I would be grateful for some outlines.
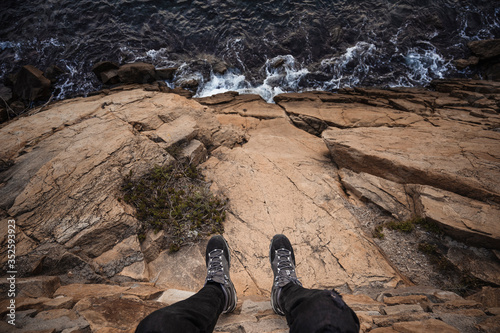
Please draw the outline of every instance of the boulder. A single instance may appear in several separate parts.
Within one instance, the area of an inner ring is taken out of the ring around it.
[[[184,89],[188,89],[192,91],[196,91],[198,88],[200,84],[200,81],[197,79],[194,78],[190,79],[186,79],[180,80],[177,82],[175,83],[180,87]]]
[[[128,84],[133,83],[137,83],[141,84],[154,82],[156,79],[156,74],[154,65],[140,62],[122,65],[118,70],[118,75],[120,82]]]
[[[237,97],[235,96],[239,96],[239,93],[234,91],[229,91],[227,92],[221,93],[206,97],[198,98],[194,99],[197,101],[201,104],[204,105],[210,105],[210,106],[218,104],[224,104],[228,103],[232,101]]]
[[[500,39],[491,39],[489,40],[482,40],[469,42],[467,45],[471,51],[473,53],[482,60],[486,60],[498,57],[500,57]]]
[[[110,71],[114,71],[119,69],[119,67],[116,63],[108,61],[102,61],[93,65],[92,70],[92,72],[96,75],[98,79],[102,81],[102,77],[101,74]]]
[[[33,101],[47,99],[50,95],[50,88],[51,84],[50,80],[46,78],[40,70],[35,67],[30,65],[27,65],[22,67],[20,71],[16,75],[14,81],[13,91],[15,95],[24,100],[29,101]]]
[[[176,72],[178,68],[176,67],[170,67],[168,68],[164,68],[156,69],[156,74],[159,80],[171,80],[174,78],[175,72]]]
[[[116,84],[120,82],[120,80],[117,69],[113,69],[100,73],[100,78],[101,82],[105,84],[110,85]]]
[[[469,66],[473,66],[478,64],[479,62],[479,58],[475,56],[472,56],[467,59],[460,59],[456,60],[453,62],[457,69],[462,70]]]

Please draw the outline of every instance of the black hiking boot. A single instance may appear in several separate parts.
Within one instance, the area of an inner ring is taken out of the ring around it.
[[[232,282],[230,279],[229,271],[230,267],[230,255],[228,246],[226,241],[222,236],[218,235],[212,237],[207,244],[206,253],[207,276],[206,278],[205,285],[209,282],[217,283],[221,285],[225,298],[225,304],[223,309],[223,313],[227,313],[231,312],[235,309],[237,301],[236,291]]]
[[[270,246],[270,257],[271,265],[274,275],[274,281],[271,293],[271,304],[274,312],[280,315],[285,315],[285,314],[279,303],[282,288],[289,283],[293,283],[302,286],[301,282],[298,279],[295,272],[295,259],[293,249],[291,244],[287,237],[281,234],[277,234],[272,238]]]

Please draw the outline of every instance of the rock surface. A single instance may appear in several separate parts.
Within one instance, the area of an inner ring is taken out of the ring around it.
[[[105,94],[54,103],[41,112],[2,124],[0,130],[2,168],[0,172],[1,263],[6,267],[7,220],[15,220],[18,281],[18,331],[67,330],[102,332],[132,331],[139,320],[151,311],[188,296],[202,287],[205,274],[204,254],[206,242],[189,243],[173,254],[164,248],[165,232],[147,234],[142,244],[137,237],[139,224],[134,215],[134,209],[120,200],[123,177],[131,172],[141,175],[154,165],[170,164],[174,158],[168,152],[177,151],[176,157],[199,165],[214,192],[229,199],[225,232],[233,257],[231,276],[241,300],[234,315],[220,316],[217,332],[287,332],[286,321],[272,312],[268,301],[272,280],[267,254],[270,240],[275,233],[285,233],[291,240],[296,253],[298,275],[306,287],[338,289],[360,317],[363,331],[398,332],[429,330],[475,332],[477,327],[490,332],[498,320],[498,305],[482,294],[466,301],[454,293],[411,286],[413,282],[400,270],[406,267],[380,249],[386,244],[373,239],[367,229],[371,205],[378,207],[381,217],[404,221],[418,215],[438,224],[453,240],[447,240],[447,259],[463,271],[472,270],[475,277],[495,285],[500,284],[500,269],[498,261],[500,194],[500,148],[499,85],[492,82],[444,80],[435,83],[436,91],[420,89],[346,89],[335,93],[315,92],[277,95],[275,104],[268,104],[258,96],[230,93],[194,100],[168,93],[140,89],[113,91]]]

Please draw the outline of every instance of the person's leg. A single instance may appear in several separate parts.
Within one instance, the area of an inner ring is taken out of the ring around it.
[[[221,313],[225,313],[232,312],[236,306],[237,299],[235,290],[229,276],[230,262],[230,255],[228,246],[225,240],[222,236],[213,236],[207,244],[205,259],[206,257],[207,275],[205,282],[205,286],[197,293],[191,297],[167,307],[158,310],[152,313],[140,322],[135,333],[146,333],[195,332],[199,333],[212,332]]]
[[[208,283],[197,293],[189,298],[158,310],[152,313],[140,322],[135,332],[138,333],[171,333],[184,332],[191,333],[212,332],[215,326],[219,316],[222,313],[225,301],[224,293],[220,285],[213,283]]]
[[[281,296],[279,302],[286,316],[287,322],[290,327],[290,333],[315,332],[359,332],[359,321],[356,315],[342,299],[340,295],[334,290],[323,290],[307,289],[293,283],[289,283],[282,288]]]
[[[276,314],[285,315],[290,329],[290,333],[339,332],[359,332],[359,321],[356,315],[344,302],[339,294],[334,291],[309,289],[303,288],[295,273],[295,259],[292,245],[285,235],[277,235],[272,238],[270,249],[270,258],[274,276],[274,281],[271,293],[271,304]]]

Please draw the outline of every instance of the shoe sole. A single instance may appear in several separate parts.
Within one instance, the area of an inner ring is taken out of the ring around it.
[[[231,284],[232,286],[235,291],[234,296],[235,301],[234,303],[234,307],[225,311],[223,311],[224,314],[233,312],[236,307],[238,299],[237,294],[231,279],[230,278]],[[229,269],[230,269],[231,263],[231,252],[228,244],[225,238],[221,235],[222,238],[227,249],[228,256],[227,260]]]

